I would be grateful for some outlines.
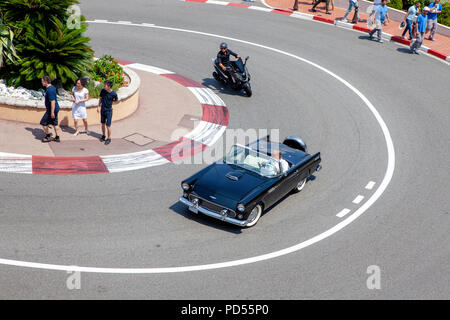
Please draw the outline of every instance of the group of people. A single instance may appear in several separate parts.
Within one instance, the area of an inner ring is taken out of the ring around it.
[[[40,122],[46,135],[41,142],[60,142],[58,119],[58,114],[60,109],[57,98],[57,89],[52,84],[52,79],[48,76],[44,76],[40,81],[45,89],[45,103],[46,111]],[[108,80],[104,82],[104,87],[101,92],[97,108],[97,113],[99,113],[102,126],[102,136],[99,140],[107,145],[111,143],[111,126],[113,111],[112,106],[114,101],[118,101],[118,97],[116,92],[112,90],[113,82]],[[80,133],[84,133],[89,134],[88,128],[86,103],[89,99],[89,91],[85,88],[85,84],[82,79],[78,79],[72,90],[72,115],[74,120],[75,130],[75,137]],[[78,125],[79,120],[83,121],[85,130],[79,132]],[[53,127],[55,134],[54,139],[49,127]]]
[[[437,16],[443,10],[439,0],[435,0],[426,7],[420,13],[421,2],[417,1],[408,10],[404,20],[405,28],[402,34],[403,39],[407,32],[409,32],[409,40],[417,39],[411,43],[411,53],[416,53],[422,44],[426,33],[430,32],[428,40],[435,41],[434,37],[437,27]],[[368,24],[369,28],[374,28],[369,32],[370,39],[373,39],[374,34],[377,33],[377,42],[383,42],[381,37],[382,33],[382,26],[389,24],[388,6],[389,0],[374,0],[373,8],[370,13],[368,20]],[[352,21],[354,23],[361,21],[359,17],[359,9],[358,0],[349,0],[349,7],[341,21],[348,22],[347,17],[353,9],[355,12]],[[330,14],[329,9],[330,3],[334,10],[334,0],[312,0],[313,8],[309,11],[316,12],[316,6],[321,2],[326,2],[326,14]]]
[[[443,10],[439,0],[434,0],[436,1],[431,3],[420,11],[421,7],[421,1],[416,1],[414,5],[409,8],[403,22],[405,24],[405,28],[402,34],[402,38],[404,38],[407,31],[409,33],[409,40],[411,40],[410,47],[411,53],[418,54],[418,50],[421,46],[427,32],[431,32],[427,40],[435,41],[434,37],[437,27],[437,15]],[[388,9],[387,4],[388,0],[381,0],[380,4],[375,6],[369,16],[368,22],[368,26],[375,25],[375,28],[370,31],[369,34],[371,40],[376,31],[377,33],[378,42],[382,42],[381,36],[382,32],[382,25],[385,25],[389,23]],[[416,14],[418,15],[416,19]]]
[[[430,3],[428,7],[423,8],[422,12],[420,12],[421,6],[421,2],[416,1],[414,5],[410,7],[404,21],[405,25],[405,28],[402,34],[402,38],[406,37],[405,36],[406,32],[409,32],[409,40],[412,40],[415,35],[416,40],[413,42],[411,42],[410,49],[412,53],[418,53],[417,51],[422,44],[426,33],[430,32],[428,40],[435,41],[434,37],[437,27],[437,18],[438,14],[442,12],[442,7],[439,0],[435,0],[435,2]],[[414,19],[417,13],[418,15],[414,22]]]

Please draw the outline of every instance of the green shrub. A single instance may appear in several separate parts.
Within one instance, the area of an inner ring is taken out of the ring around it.
[[[438,23],[439,23],[445,26],[450,26],[450,3],[446,1],[441,0],[442,11],[438,16]],[[407,11],[411,5],[412,6],[417,1],[415,0],[391,0],[388,4],[388,6],[397,9]],[[430,3],[434,2],[434,0],[430,1],[431,0],[419,0],[421,3],[421,8],[424,8],[424,6],[428,6]],[[374,1],[372,0],[367,0],[372,2]]]
[[[90,98],[99,98],[100,96],[101,91],[104,87],[103,83],[99,83],[92,80],[86,84],[85,88],[88,89]],[[119,88],[119,87],[116,83],[114,86],[113,84],[112,90],[116,91],[117,92]]]
[[[88,44],[90,39],[82,35],[87,29],[84,17],[80,17],[81,23],[78,29],[69,28],[66,24],[69,18],[70,12],[69,7],[79,2],[76,0],[0,0],[0,9],[5,23],[14,28],[16,37],[14,42],[19,59],[16,64],[6,61],[5,67],[0,70],[0,78],[5,79],[8,85],[21,86],[31,89],[39,88],[41,85],[39,79],[44,75],[49,75],[59,87],[71,88],[78,77],[88,74],[92,66],[93,51]]]
[[[442,5],[443,9],[441,13],[441,14],[438,15],[438,23],[440,23],[446,26],[450,26],[450,3],[448,2],[446,2],[446,3]]]
[[[402,0],[392,0],[388,3],[388,7],[394,8],[399,10],[403,9],[403,4]]]
[[[115,86],[120,87],[124,86],[125,80],[124,76],[123,69],[113,57],[109,55],[106,55],[96,61],[95,62],[91,74],[93,80],[103,82],[107,80],[112,81]]]
[[[30,26],[32,26],[39,22],[42,23],[52,23],[57,20],[62,21],[66,21],[69,16],[67,9],[73,5],[79,4],[78,0],[0,0],[0,11],[4,13],[4,23],[15,26],[22,29],[26,29]]]
[[[19,58],[17,55],[16,50],[13,43],[14,39],[14,34],[11,28],[3,23],[3,20],[0,16],[0,69],[7,60],[10,63],[15,64]]]
[[[17,46],[18,51],[21,57],[19,65],[14,67],[12,71],[6,80],[9,85],[22,86],[29,88],[39,88],[41,82],[37,81],[45,75],[49,75],[54,80],[56,84],[66,88],[71,88],[76,80],[80,76],[85,75],[92,64],[93,52],[87,44],[89,38],[83,37],[82,34],[88,26],[84,23],[80,29],[68,29],[67,26],[59,21],[55,21],[55,28],[50,30],[43,24],[38,23],[28,28],[24,35],[25,41]]]

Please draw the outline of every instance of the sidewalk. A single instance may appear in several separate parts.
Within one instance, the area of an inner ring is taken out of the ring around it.
[[[138,109],[128,118],[114,122],[114,115],[112,126],[112,141],[110,145],[106,146],[98,140],[102,133],[100,125],[89,126],[90,135],[80,134],[74,137],[73,119],[70,120],[70,126],[60,128],[61,142],[42,143],[40,140],[45,136],[44,132],[38,123],[33,124],[4,120],[0,120],[0,152],[41,156],[72,157],[97,156],[128,153],[153,149],[173,141],[172,135],[175,131],[181,135],[190,131],[194,128],[195,122],[202,119],[203,109],[201,104],[191,92],[185,87],[168,78],[155,74],[134,69],[141,79],[141,84]],[[84,130],[83,122],[79,119],[79,129]]]
[[[309,11],[312,7],[311,1],[302,0],[298,2],[298,12],[300,12],[333,20],[341,20],[348,8],[341,8],[335,7],[335,9],[331,11],[331,4],[330,9],[331,15],[325,14],[325,1],[316,7],[317,12],[313,12]],[[435,40],[437,41],[424,40],[423,45],[429,48],[439,52],[447,56],[450,56],[450,38],[439,34],[435,34]],[[292,10],[295,0],[264,0],[268,5],[275,8]],[[399,22],[393,21],[388,25],[383,27],[383,32],[396,36],[401,36],[403,29],[399,29]],[[360,19],[364,21],[356,24],[363,28],[367,28],[366,22],[369,15],[365,12],[360,12]],[[353,11],[347,16],[347,20],[349,20],[353,17],[354,11]],[[409,35],[406,33],[406,38],[407,40]],[[408,39],[404,44],[409,43]]]

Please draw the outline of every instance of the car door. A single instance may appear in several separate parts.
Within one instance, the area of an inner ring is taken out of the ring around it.
[[[279,186],[280,198],[281,198],[292,190],[293,190],[300,180],[299,176],[301,172],[299,167],[297,166],[298,167],[293,167],[283,174],[284,178],[282,179],[280,187]]]

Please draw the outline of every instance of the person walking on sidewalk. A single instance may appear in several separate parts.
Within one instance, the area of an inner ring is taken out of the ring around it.
[[[377,32],[378,42],[382,43],[382,24],[387,25],[389,22],[389,17],[388,12],[387,1],[386,0],[382,0],[381,5],[377,6],[375,10],[374,18],[373,19],[373,23],[375,23],[375,28],[370,31],[368,35],[372,41],[374,33]]]
[[[60,108],[57,99],[57,92],[56,88],[52,84],[52,79],[48,76],[44,76],[41,80],[42,85],[46,88],[45,95],[45,103],[46,111],[40,122],[46,135],[42,140],[42,142],[49,142],[51,141],[60,142],[60,138],[58,134],[58,114]],[[49,131],[49,126],[53,126],[55,133],[55,138],[53,139],[51,138],[52,134]]]
[[[359,21],[359,17],[358,2],[357,0],[349,0],[349,5],[348,9],[343,18],[342,21],[348,23],[348,20],[346,19],[348,15],[354,7],[355,9],[356,21]]]
[[[111,143],[111,127],[113,111],[112,107],[113,101],[118,101],[118,97],[116,92],[112,90],[113,82],[109,80],[104,82],[104,87],[100,94],[99,104],[97,108],[97,112],[101,114],[102,134],[100,141],[105,142],[105,146]],[[106,139],[105,132],[105,127],[106,125],[108,137]]]
[[[72,90],[72,99],[73,103],[72,108],[72,114],[74,121],[75,131],[74,136],[76,136],[80,133],[78,129],[78,120],[82,118],[84,125],[85,129],[84,133],[88,134],[87,114],[86,109],[86,103],[89,99],[89,91],[85,88],[81,79],[78,79],[75,86]]]
[[[416,39],[415,41],[411,43],[410,47],[411,53],[419,54],[418,53],[417,49],[418,50],[421,46],[423,42],[425,34],[427,23],[428,18],[427,15],[430,11],[430,7],[425,7],[422,12],[422,14],[418,16],[416,22],[417,26]]]
[[[380,5],[381,5],[381,0],[374,0],[373,3],[373,5],[371,7],[372,8],[367,21],[371,21],[372,16],[375,14],[377,6]],[[368,8],[370,9],[370,7]]]
[[[401,37],[404,38],[407,31],[408,33],[409,31],[409,40],[412,40],[413,36],[412,29],[412,25],[415,17],[418,12],[420,11],[421,3],[420,1],[416,1],[414,5],[409,8],[406,16],[404,21],[406,25]]]
[[[310,11],[314,12],[318,11],[314,8],[316,8],[316,6],[320,4],[320,3],[325,1],[326,3],[326,14],[327,14],[331,15],[331,11],[330,13],[329,10],[330,0],[316,0],[313,5],[313,6]]]
[[[430,3],[429,8],[430,8],[430,12],[428,14],[428,20],[426,29],[426,33],[430,32],[428,39],[428,40],[435,41],[434,36],[435,33],[437,28],[437,15],[442,12],[442,7],[440,3],[440,0],[435,0],[435,2]]]

